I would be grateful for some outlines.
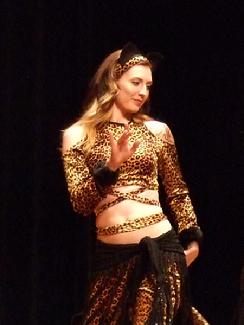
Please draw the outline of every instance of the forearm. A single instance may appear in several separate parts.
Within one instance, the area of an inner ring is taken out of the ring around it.
[[[167,197],[167,201],[175,224],[181,240],[185,248],[192,241],[196,241],[200,244],[202,237],[202,233],[198,225],[197,218],[190,197],[188,188],[182,176],[181,170],[179,165],[177,153],[174,144],[165,144],[162,151],[161,158],[161,163],[160,167],[161,175],[163,183]]]

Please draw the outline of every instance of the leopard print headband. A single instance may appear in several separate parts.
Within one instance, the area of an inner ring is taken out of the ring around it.
[[[115,68],[115,74],[117,77],[117,78],[121,76],[124,72],[128,71],[132,66],[139,64],[148,64],[151,68],[151,64],[147,57],[142,56],[144,55],[139,54],[137,55],[136,55],[131,58],[126,62],[123,65],[119,63],[116,63]]]

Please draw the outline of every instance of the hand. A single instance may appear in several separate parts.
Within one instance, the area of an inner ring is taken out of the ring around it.
[[[199,254],[199,244],[195,241],[194,241],[190,243],[187,248],[184,252],[186,257],[186,263],[188,267],[198,256]]]
[[[134,154],[140,143],[140,141],[135,141],[132,146],[129,146],[128,142],[129,136],[132,134],[129,130],[129,126],[130,125],[126,124],[125,129],[122,135],[118,141],[116,142],[111,131],[110,133],[109,131],[111,150],[111,156],[107,163],[107,165],[111,170],[115,170],[120,167],[123,162],[124,162]]]

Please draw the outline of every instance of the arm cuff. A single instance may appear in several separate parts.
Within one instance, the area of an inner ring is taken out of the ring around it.
[[[190,227],[192,228],[185,229],[179,233],[179,238],[181,243],[184,248],[187,248],[188,244],[193,241],[194,241],[198,242],[199,246],[201,246],[203,238],[203,234],[200,228],[198,227]]]
[[[116,184],[118,177],[119,173],[119,169],[118,169],[115,171],[110,170],[109,167],[106,166],[106,161],[99,161],[95,167],[93,171],[93,175],[95,182],[97,188],[100,193],[104,193],[104,189],[107,185],[108,186]]]

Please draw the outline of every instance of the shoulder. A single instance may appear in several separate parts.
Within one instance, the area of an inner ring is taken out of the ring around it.
[[[84,131],[82,126],[77,123],[75,123],[68,128],[63,131],[62,140],[62,152],[63,154],[66,152],[73,146],[84,139]]]
[[[174,138],[172,133],[170,129],[167,124],[159,121],[151,120],[153,121],[145,121],[144,123],[151,133],[158,137],[162,140],[171,144],[174,144]]]

